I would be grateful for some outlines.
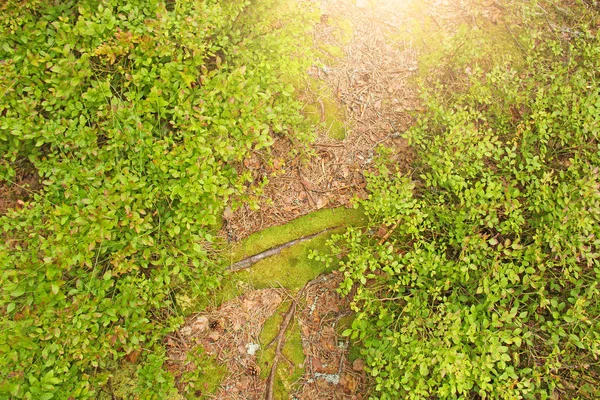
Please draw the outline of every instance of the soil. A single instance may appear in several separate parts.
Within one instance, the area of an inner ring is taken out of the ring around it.
[[[33,168],[27,168],[27,170],[19,170],[15,178],[13,183],[0,182],[0,215],[6,214],[9,209],[23,207],[25,204],[35,193],[41,189],[41,185],[37,176],[34,172],[30,171]]]
[[[343,278],[342,273],[335,272],[323,277],[307,287],[305,294],[306,306],[297,313],[301,331],[303,348],[306,358],[305,364],[306,370],[297,390],[292,397],[299,399],[360,399],[364,398],[366,379],[363,360],[359,358],[350,363],[348,356],[350,344],[347,338],[340,337],[340,323],[342,318],[351,315],[349,308],[350,299],[339,295],[336,290],[339,286]]]
[[[219,399],[261,399],[265,390],[265,380],[260,378],[260,368],[257,362],[258,347],[260,333],[265,322],[278,308],[285,296],[283,289],[264,289],[251,291],[214,309],[210,309],[188,320],[187,324],[176,334],[168,337],[166,341],[169,357],[168,369],[172,371],[179,382],[182,374],[199,367],[187,360],[188,352],[200,346],[207,355],[211,356],[227,367],[228,374],[213,397]],[[178,387],[183,393],[187,390],[180,382]],[[203,395],[201,388],[196,395]]]
[[[167,367],[175,376],[181,393],[189,391],[182,379],[182,375],[199,367],[188,359],[188,354],[202,348],[204,353],[226,366],[228,373],[216,392],[209,397],[219,399],[243,399],[256,400],[265,398],[267,379],[261,379],[260,369],[272,366],[261,366],[258,360],[260,334],[265,321],[274,314],[285,298],[292,296],[283,289],[263,289],[249,291],[243,295],[188,319],[187,324],[176,333],[168,337],[165,342],[169,357]],[[307,284],[295,301],[297,306],[293,315],[299,323],[305,360],[304,365],[305,372],[290,397],[299,400],[328,399],[362,399],[365,391],[366,376],[361,358],[350,362],[348,358],[349,342],[340,336],[340,320],[349,314],[349,298],[340,296],[336,291],[343,277],[339,271],[316,278]],[[199,388],[195,394],[199,396],[204,394]],[[283,358],[280,362],[290,361]]]
[[[313,157],[290,156],[295,143],[286,138],[278,137],[271,150],[276,162],[268,166],[258,153],[244,161],[244,167],[253,171],[257,178],[267,176],[269,181],[258,198],[258,209],[245,205],[226,216],[226,223],[222,234],[229,240],[239,240],[270,226],[284,224],[298,217],[325,207],[349,206],[354,197],[366,197],[364,173],[372,169],[379,145],[385,145],[394,150],[390,158],[402,171],[407,169],[411,159],[411,152],[402,134],[413,121],[412,112],[418,108],[418,100],[407,80],[417,71],[415,53],[410,46],[394,37],[399,31],[403,21],[397,10],[403,10],[401,2],[392,0],[379,0],[374,7],[358,8],[354,0],[322,0],[319,5],[323,14],[314,31],[314,42],[317,49],[325,45],[343,49],[344,57],[333,60],[323,60],[323,65],[311,67],[307,75],[326,84],[334,99],[345,112],[346,136],[342,141],[331,138],[326,130],[321,129],[312,145]],[[354,35],[345,43],[340,32],[342,28],[333,21],[349,21]],[[324,105],[316,93],[305,93],[308,99],[315,99],[324,114]]]

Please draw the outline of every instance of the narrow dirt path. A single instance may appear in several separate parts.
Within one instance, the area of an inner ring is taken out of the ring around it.
[[[286,390],[290,398],[307,400],[320,399],[364,399],[366,377],[361,359],[350,362],[348,356],[350,345],[347,339],[340,336],[342,318],[349,316],[349,299],[341,297],[336,290],[343,278],[340,272],[319,276],[309,283],[295,296],[281,288],[250,290],[238,297],[194,316],[175,334],[169,336],[166,341],[169,357],[167,367],[175,376],[181,393],[191,392],[184,375],[205,367],[189,358],[199,350],[226,367],[227,371],[216,392],[208,396],[218,399],[281,399],[281,390],[274,392],[275,382],[282,379],[281,374],[292,374],[297,367],[304,371],[299,380]],[[295,365],[282,351],[290,336],[292,326],[300,330],[301,344],[305,358],[302,365]],[[261,332],[267,320],[273,317],[282,304],[284,311],[272,342],[261,346]],[[264,365],[261,361],[260,353],[272,347],[275,351],[273,359]],[[201,381],[192,392],[199,396],[206,395]]]
[[[321,8],[321,22],[317,24],[314,34],[315,48],[323,54],[322,65],[312,67],[308,72],[309,78],[326,84],[333,99],[345,113],[346,137],[340,141],[331,138],[325,130],[321,131],[312,147],[315,155],[307,160],[288,157],[294,144],[286,138],[278,138],[272,150],[276,159],[282,160],[269,167],[257,155],[243,163],[258,176],[269,176],[269,181],[259,199],[259,210],[253,210],[246,206],[235,211],[227,221],[224,236],[238,240],[267,227],[282,224],[321,208],[348,205],[355,196],[365,196],[364,172],[371,169],[378,145],[384,144],[394,149],[393,159],[400,167],[407,166],[410,159],[410,151],[401,134],[412,122],[411,112],[418,104],[415,94],[408,84],[409,77],[416,72],[415,53],[408,44],[398,39],[404,19],[402,13],[406,6],[400,0],[380,0],[365,8],[357,7],[355,0],[320,0],[317,5]],[[326,57],[328,48],[342,49],[343,57]],[[317,94],[309,92],[308,97],[316,98],[322,113],[326,112],[323,103]],[[344,27],[350,28],[352,35],[348,42],[345,38]]]
[[[298,217],[322,208],[348,205],[355,196],[366,196],[364,173],[372,169],[378,145],[386,145],[392,152],[389,158],[402,170],[407,171],[411,160],[411,152],[402,134],[413,121],[412,112],[420,106],[409,80],[417,71],[416,53],[403,31],[414,16],[407,15],[406,0],[316,0],[322,16],[313,33],[316,49],[343,49],[343,57],[326,57],[308,71],[309,78],[325,85],[345,115],[346,137],[342,140],[332,139],[324,129],[313,144],[314,156],[307,160],[289,157],[294,143],[284,138],[277,139],[272,151],[277,162],[268,166],[258,154],[244,161],[244,166],[258,176],[270,176],[260,198],[258,211],[243,207],[233,212],[227,210],[223,235],[230,241],[236,241],[268,227],[287,223]],[[248,290],[242,295],[193,317],[168,343],[171,368],[178,377],[197,366],[187,361],[189,352],[200,346],[204,352],[227,367],[228,373],[211,399],[263,399],[280,398],[281,394],[274,393],[275,382],[284,374],[292,375],[300,369],[304,374],[285,390],[291,399],[365,399],[368,382],[361,358],[349,361],[350,342],[340,335],[345,318],[351,315],[349,297],[342,297],[336,292],[343,277],[339,271],[308,281],[296,294],[282,288]],[[252,262],[280,253],[323,232],[269,249],[235,264],[233,269],[252,268]],[[304,362],[297,366],[283,354],[282,349],[291,337],[291,329],[299,329]],[[260,349],[260,337],[266,322],[279,313],[281,320],[271,343]],[[270,347],[274,349],[274,357],[265,363],[259,353]],[[350,27],[352,34],[348,39],[341,34],[345,27]],[[325,106],[320,102],[321,115],[325,113]]]
[[[354,196],[366,196],[364,173],[372,168],[377,147],[382,144],[394,149],[392,156],[400,167],[408,165],[411,153],[401,134],[411,123],[410,111],[418,104],[407,81],[416,71],[415,54],[408,45],[397,38],[403,22],[401,1],[380,0],[369,7],[357,7],[356,0],[318,0],[322,18],[314,31],[314,45],[325,57],[308,71],[308,77],[326,88],[345,115],[346,137],[342,140],[332,139],[324,129],[313,144],[314,156],[306,160],[288,157],[293,144],[288,139],[278,138],[272,150],[276,159],[281,161],[270,166],[263,162],[258,154],[243,163],[258,176],[271,176],[259,201],[258,211],[245,206],[233,212],[227,210],[223,235],[230,240],[239,240],[268,227],[282,224],[321,208],[348,205]],[[178,377],[198,367],[188,361],[188,354],[199,346],[208,355],[227,367],[228,373],[213,397],[219,399],[262,399],[281,398],[272,388],[282,369],[291,375],[299,367],[305,372],[288,391],[290,398],[311,400],[320,399],[363,399],[367,379],[360,359],[350,362],[348,356],[350,344],[347,339],[340,336],[342,319],[350,315],[350,298],[342,298],[336,291],[342,279],[342,273],[335,272],[313,279],[296,295],[282,288],[249,290],[241,296],[193,317],[168,343],[171,368]],[[275,355],[268,365],[261,364],[259,342],[264,323],[285,305],[275,340]],[[289,326],[299,329],[305,361],[301,366],[291,364],[281,351],[286,341],[290,339]],[[270,250],[241,261],[241,268],[251,267],[251,261],[271,256]],[[328,58],[326,49],[343,49],[343,57]],[[316,93],[306,93],[307,97],[322,102]],[[352,35],[346,38],[341,30],[350,28]],[[278,253],[289,247],[276,247]],[[326,112],[321,102],[321,113]]]

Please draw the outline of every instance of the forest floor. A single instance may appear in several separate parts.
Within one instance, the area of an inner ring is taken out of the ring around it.
[[[392,150],[387,156],[401,171],[408,172],[412,153],[402,134],[411,124],[420,103],[411,78],[419,71],[410,29],[425,12],[437,21],[443,18],[447,2],[432,2],[430,8],[416,15],[409,13],[405,0],[389,0],[366,3],[349,0],[322,0],[316,4],[321,12],[320,22],[315,27],[313,41],[320,61],[307,72],[305,89],[301,94],[307,105],[305,112],[321,123],[310,157],[291,156],[294,143],[285,138],[277,138],[272,150],[276,163],[269,165],[257,154],[243,163],[258,176],[268,176],[268,182],[257,199],[259,207],[245,206],[225,213],[222,237],[231,242],[233,248],[249,247],[244,256],[256,255],[263,241],[275,246],[328,228],[334,230],[360,222],[345,221],[343,207],[351,207],[352,199],[366,196],[365,172],[371,170],[380,144]],[[218,399],[365,399],[368,383],[363,361],[341,333],[352,322],[351,299],[342,297],[336,291],[342,278],[342,273],[321,270],[319,266],[307,261],[308,249],[320,246],[313,241],[295,246],[304,250],[284,249],[276,259],[263,261],[263,267],[251,266],[252,273],[265,275],[256,282],[230,273],[217,299],[200,313],[194,314],[177,334],[166,340],[171,360],[169,367],[178,377],[181,392],[192,391],[184,374],[200,366],[189,360],[189,353],[200,349],[205,358],[226,367],[226,371],[215,367],[209,371],[221,371],[221,381],[214,383],[207,376],[204,383],[194,385],[195,394]],[[285,225],[317,210],[337,208],[337,217],[315,224],[306,219],[294,236],[283,234],[281,230],[268,234],[266,228]],[[303,275],[294,268],[308,263],[313,267],[313,274]],[[278,274],[287,270],[293,285],[277,279]],[[233,263],[244,258],[239,251],[231,257]],[[331,232],[324,232],[319,239],[322,245]]]
[[[352,323],[351,297],[341,297],[336,290],[344,276],[338,271],[326,270],[322,264],[309,258],[312,250],[326,249],[326,239],[347,226],[363,226],[365,218],[361,211],[352,209],[353,199],[367,197],[365,174],[373,170],[381,145],[386,147],[385,157],[401,172],[411,173],[412,152],[403,134],[412,124],[419,110],[419,96],[413,79],[419,72],[418,54],[424,38],[413,33],[415,26],[422,35],[423,25],[442,30],[453,26],[464,11],[461,1],[430,0],[417,2],[410,0],[300,0],[300,4],[321,13],[312,36],[317,61],[306,73],[304,81],[297,85],[306,116],[318,126],[313,142],[305,152],[293,151],[298,144],[283,136],[276,137],[268,158],[257,151],[243,162],[243,167],[252,172],[256,181],[267,182],[255,197],[257,206],[245,205],[236,209],[228,207],[223,216],[222,239],[230,244],[231,264],[271,249],[278,255],[261,260],[241,271],[228,274],[209,303],[189,307],[199,311],[191,314],[182,328],[165,339],[169,360],[167,367],[175,376],[182,396],[223,399],[361,399],[367,396],[368,380],[360,354],[341,333]],[[40,186],[38,177],[23,172],[11,186],[0,186],[0,213],[23,204]],[[293,246],[278,250],[278,246],[303,238]],[[200,381],[188,379],[195,371]]]
[[[187,316],[182,327],[164,339],[168,360],[165,366],[174,376],[182,398],[241,399],[364,399],[369,397],[370,381],[358,348],[342,334],[353,322],[353,296],[340,296],[338,289],[344,275],[312,257],[315,252],[327,252],[327,240],[349,227],[364,227],[367,218],[354,201],[368,196],[366,175],[376,172],[378,158],[382,157],[399,172],[408,175],[413,173],[413,152],[404,134],[413,124],[422,109],[417,80],[426,78],[422,60],[435,48],[437,35],[456,31],[459,25],[472,16],[467,0],[297,0],[308,11],[317,9],[321,16],[312,33],[316,61],[296,87],[307,118],[316,124],[315,140],[300,152],[292,136],[276,136],[268,154],[256,151],[239,166],[251,172],[256,183],[263,182],[250,203],[237,207],[235,201],[224,212],[220,240],[226,244],[230,267],[218,288],[205,300],[177,297],[177,303]],[[10,186],[0,185],[0,216],[9,209],[19,207],[41,187],[38,176],[23,171]],[[483,16],[496,25],[502,10],[494,0],[481,0]],[[128,359],[132,373],[139,351]],[[386,230],[373,233],[386,238]]]
[[[268,176],[268,183],[258,198],[259,208],[244,206],[235,211],[227,220],[226,228],[229,236],[238,240],[270,226],[283,224],[298,217],[325,207],[348,206],[355,196],[365,196],[364,172],[371,169],[379,144],[394,149],[394,160],[401,166],[407,166],[410,159],[410,151],[401,134],[412,122],[411,112],[417,108],[418,101],[407,79],[417,71],[416,55],[411,46],[400,38],[407,16],[402,16],[403,0],[379,1],[370,6],[357,7],[354,0],[324,0],[319,3],[321,18],[314,31],[315,52],[320,56],[317,64],[307,71],[306,88],[301,94],[307,104],[305,111],[312,119],[320,122],[321,127],[311,148],[313,156],[308,158],[300,156],[288,158],[294,143],[285,138],[278,138],[273,147],[275,158],[281,160],[276,171],[261,162],[259,155],[243,163],[260,176]]]

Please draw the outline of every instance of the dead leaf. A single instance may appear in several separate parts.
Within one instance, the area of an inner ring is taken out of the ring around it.
[[[313,317],[312,322],[316,323],[320,322],[320,317],[319,312],[318,310],[314,310],[313,313]]]
[[[363,359],[359,358],[355,360],[352,365],[353,370],[359,372],[364,370],[365,364]]]
[[[133,364],[136,363],[139,356],[141,354],[141,350],[138,349],[131,352],[126,355],[125,358],[127,361]]]
[[[246,157],[243,161],[243,163],[246,168],[253,169],[258,169],[258,168],[260,165],[260,163],[258,159],[253,155],[249,157]]]
[[[345,375],[342,379],[343,381],[343,386],[351,393],[355,393],[357,389],[358,385],[358,384],[357,380],[353,377],[349,375]]]
[[[236,318],[233,322],[232,326],[232,330],[234,331],[238,331],[242,329],[246,324],[247,322],[245,318]]]
[[[258,301],[252,300],[247,298],[242,301],[242,307],[244,311],[248,311],[254,308],[259,304]]]
[[[314,371],[323,373],[325,370],[319,358],[315,357],[313,357],[312,362],[312,364]]]
[[[231,208],[231,206],[228,206],[224,209],[223,214],[223,219],[228,220],[230,220],[233,216],[233,212]]]
[[[307,180],[303,178],[300,180],[303,186],[308,190],[314,191],[315,187],[312,183]]]
[[[324,391],[328,390],[328,386],[331,385],[324,379],[320,379],[316,381],[316,383],[319,388],[319,389]]]
[[[318,209],[320,209],[326,206],[329,202],[327,198],[323,197],[319,197],[316,202],[316,205]]]
[[[384,238],[388,231],[387,227],[383,226],[382,226],[380,227],[379,227],[375,234],[377,237]]]
[[[201,333],[207,330],[209,326],[209,321],[207,317],[205,316],[200,316],[194,321],[193,326],[193,330],[197,331]]]
[[[216,342],[217,341],[220,339],[220,333],[216,331],[213,331],[209,333],[208,337],[212,340]]]
[[[310,333],[311,333],[310,329],[306,325],[302,325],[302,328],[301,328],[303,336],[305,337],[309,337]]]

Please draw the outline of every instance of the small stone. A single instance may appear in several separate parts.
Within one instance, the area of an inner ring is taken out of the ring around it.
[[[316,372],[314,375],[317,379],[318,378],[322,379],[329,384],[338,385],[340,380],[340,376],[337,374],[329,374]]]
[[[253,343],[249,343],[247,344],[246,345],[246,353],[251,356],[253,356],[257,353],[256,352],[260,347],[260,345],[258,344]]]

